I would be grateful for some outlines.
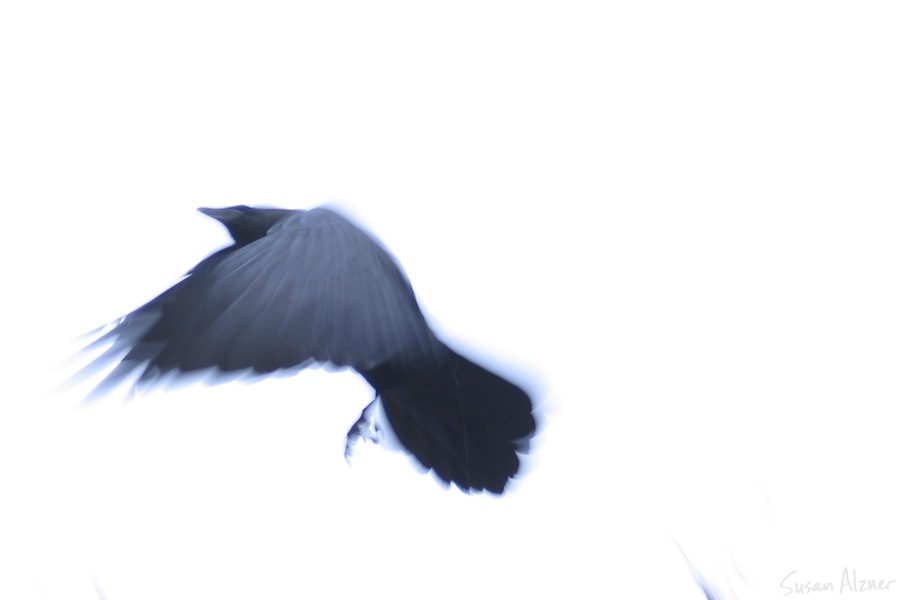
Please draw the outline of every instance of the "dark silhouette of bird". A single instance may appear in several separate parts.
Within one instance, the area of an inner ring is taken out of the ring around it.
[[[106,392],[134,375],[138,384],[215,368],[222,374],[254,372],[262,375],[317,363],[353,368],[375,389],[376,396],[348,433],[347,450],[370,424],[374,406],[379,402],[395,438],[427,469],[463,490],[501,492],[520,467],[519,453],[525,453],[536,428],[531,399],[520,387],[455,353],[434,335],[420,310],[410,283],[398,264],[381,245],[341,215],[329,209],[291,210],[237,206],[198,210],[224,224],[235,242],[198,263],[180,282],[112,325],[89,348],[106,347],[91,368],[116,365],[95,390]]]

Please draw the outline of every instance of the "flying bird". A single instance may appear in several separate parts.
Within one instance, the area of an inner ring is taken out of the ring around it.
[[[485,490],[499,494],[520,468],[520,459],[536,429],[532,400],[520,387],[459,355],[436,337],[420,310],[412,288],[400,266],[380,244],[340,214],[326,208],[295,210],[236,206],[225,208],[203,208],[199,211],[225,225],[234,242],[198,263],[180,282],[110,326],[89,348],[105,348],[88,370],[115,365],[96,389],[100,394],[135,376],[136,383],[153,383],[165,375],[177,377],[212,368],[223,374],[251,371],[262,375],[313,364],[328,364],[355,369],[375,389],[375,398],[348,432],[347,450],[369,425],[378,403],[395,437],[421,465],[465,491]]]

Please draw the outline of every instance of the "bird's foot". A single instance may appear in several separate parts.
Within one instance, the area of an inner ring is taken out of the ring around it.
[[[347,434],[344,454],[345,458],[348,462],[352,454],[352,450],[356,443],[360,438],[377,444],[382,441],[382,433],[381,429],[372,417],[376,408],[377,398],[364,408],[359,417]]]

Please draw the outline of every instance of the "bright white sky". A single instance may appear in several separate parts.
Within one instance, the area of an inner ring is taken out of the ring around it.
[[[845,567],[862,579],[900,580],[897,466],[900,341],[900,149],[900,11],[893,2],[707,2],[369,2],[57,2],[5,3],[0,11],[0,193],[3,205],[5,381],[0,407],[0,597],[43,600],[366,597],[415,598],[704,598],[684,557],[727,598],[783,598],[796,582],[832,582],[836,598]],[[523,476],[503,498],[465,495],[418,473],[404,456],[363,445],[349,467],[342,458],[344,435],[372,394],[356,375],[306,371],[297,377],[105,400],[83,409],[79,391],[49,393],[68,371],[54,366],[78,347],[67,341],[148,301],[228,238],[222,228],[194,208],[242,203],[304,208],[332,202],[379,237],[402,262],[435,329],[452,345],[529,387],[544,405],[545,426]],[[880,598],[900,598],[897,582]]]

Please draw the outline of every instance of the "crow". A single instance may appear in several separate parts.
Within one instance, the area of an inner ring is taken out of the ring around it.
[[[368,426],[378,404],[397,440],[427,470],[464,491],[488,491],[499,495],[520,467],[519,454],[525,453],[536,430],[533,402],[523,389],[456,353],[434,335],[420,309],[410,283],[398,263],[379,243],[337,212],[321,207],[308,210],[238,207],[198,209],[224,225],[235,242],[200,261],[179,283],[109,326],[88,348],[105,348],[86,371],[115,365],[94,391],[103,394],[133,376],[138,385],[214,368],[221,375],[253,372],[263,374],[321,363],[354,369],[375,389],[375,398],[347,434],[347,451]]]

